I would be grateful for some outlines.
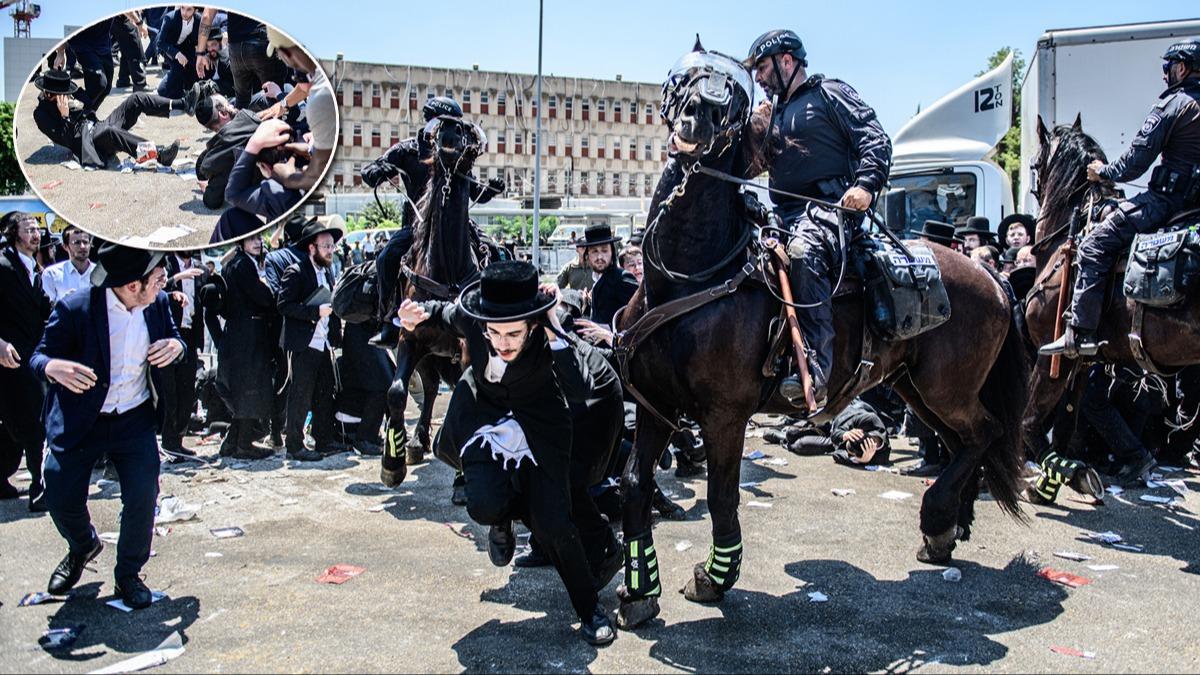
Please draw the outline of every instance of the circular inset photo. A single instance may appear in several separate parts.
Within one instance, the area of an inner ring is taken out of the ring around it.
[[[221,244],[261,230],[290,214],[322,181],[337,142],[339,118],[334,91],[318,60],[287,33],[254,17],[220,8],[185,5],[162,5],[130,10],[99,20],[73,33],[44,58],[21,91],[14,119],[15,150],[27,180],[44,202],[64,219],[104,239],[141,248],[183,250]]]

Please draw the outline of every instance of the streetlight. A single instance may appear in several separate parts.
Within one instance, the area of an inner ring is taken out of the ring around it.
[[[541,159],[543,142],[541,130],[542,95],[542,60],[543,38],[543,16],[544,0],[539,0],[538,56],[536,91],[537,111],[535,123],[535,165],[534,188],[533,228],[531,254],[535,267],[540,268],[539,242],[540,238]]]

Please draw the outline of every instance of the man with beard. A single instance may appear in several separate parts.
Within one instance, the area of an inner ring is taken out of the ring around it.
[[[287,354],[290,374],[286,421],[286,450],[289,458],[301,461],[318,461],[326,455],[340,453],[344,448],[334,443],[333,434],[335,376],[332,349],[340,337],[340,320],[333,315],[331,303],[333,282],[331,267],[336,244],[343,234],[342,219],[338,216],[315,218],[305,226],[297,244],[307,251],[307,258],[288,267],[283,275],[276,305],[284,318],[283,346]],[[312,411],[312,434],[315,444],[314,450],[305,449],[304,424],[308,411]]]
[[[592,645],[606,645],[616,636],[598,601],[597,593],[620,568],[621,550],[586,490],[601,480],[619,440],[623,411],[619,378],[600,352],[564,332],[554,308],[558,302],[550,287],[539,289],[536,269],[526,262],[500,261],[482,269],[480,280],[463,291],[457,302],[403,302],[397,316],[409,332],[426,322],[464,338],[471,365],[454,389],[437,449],[440,458],[463,469],[468,512],[475,521],[490,526],[488,552],[494,566],[508,566],[516,546],[511,521],[521,519],[557,567],[580,621],[582,637]]]
[[[217,390],[230,411],[233,420],[219,453],[232,459],[262,459],[272,455],[271,450],[255,446],[261,424],[272,416],[274,396],[272,359],[266,357],[275,349],[272,318],[275,313],[275,299],[270,289],[259,275],[257,261],[262,256],[263,242],[258,234],[244,238],[236,247],[232,259],[222,268],[226,286],[223,313],[225,320],[225,336],[218,345]]]
[[[163,59],[164,76],[158,86],[159,96],[178,97],[190,89],[197,82],[196,67],[197,54],[193,47],[196,42],[200,24],[200,17],[196,14],[195,7],[190,5],[181,5],[163,18],[157,44]]]
[[[214,27],[209,30],[205,44],[208,62],[214,66],[206,72],[203,79],[207,79],[214,83],[218,92],[227,98],[236,98],[236,91],[229,58],[223,47],[223,33],[220,27]]]
[[[90,259],[92,236],[74,226],[69,226],[62,232],[62,244],[68,255],[68,259],[46,268],[42,275],[43,289],[52,304],[76,291],[90,289],[90,274],[94,264]]]
[[[34,260],[41,243],[41,230],[36,219],[29,213],[12,211],[0,218],[0,226],[6,245],[0,257],[0,340],[8,344],[2,345],[4,365],[0,370],[0,419],[3,425],[0,434],[9,434],[14,442],[6,444],[6,451],[0,459],[0,499],[17,498],[18,492],[7,482],[19,467],[22,451],[32,478],[29,496],[29,510],[45,511],[41,502],[43,451],[45,433],[40,421],[44,395],[43,384],[29,363],[51,311],[51,304],[42,289],[41,271]]]
[[[590,320],[603,326],[610,326],[615,314],[625,306],[637,291],[638,283],[636,278],[616,264],[616,243],[620,240],[613,236],[610,226],[603,223],[587,227],[584,234],[585,256],[591,272],[592,282],[590,294]]]
[[[224,96],[214,94],[204,96],[198,101],[195,111],[196,120],[206,128],[216,133],[207,142],[197,161],[196,168],[197,178],[203,182],[203,202],[209,209],[220,209],[225,203],[227,185],[236,160],[261,124],[261,119],[253,112],[247,109],[238,110]],[[212,86],[206,83],[200,86]]]

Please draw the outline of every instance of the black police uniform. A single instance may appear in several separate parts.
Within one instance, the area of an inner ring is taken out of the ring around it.
[[[808,78],[789,99],[773,111],[772,137],[767,141],[778,149],[770,166],[770,187],[833,202],[838,201],[849,187],[858,186],[873,194],[878,192],[886,181],[890,167],[892,146],[875,113],[848,84],[818,74]],[[832,363],[833,320],[831,302],[831,278],[839,261],[838,234],[834,226],[820,219],[814,221],[807,212],[808,201],[775,194],[778,213],[794,236],[788,248],[792,261],[790,273],[795,303],[809,306],[797,310],[798,318],[822,380],[828,377]]]
[[[1171,215],[1185,207],[1182,191],[1167,195],[1153,179],[1151,189],[1125,200],[1084,238],[1079,250],[1080,272],[1076,282],[1070,310],[1071,324],[1077,331],[1093,332],[1099,327],[1107,277],[1120,254],[1127,249],[1136,234],[1151,231],[1163,225]],[[1180,174],[1185,180],[1200,163],[1200,78],[1194,76],[1166,89],[1126,151],[1118,160],[1105,166],[1100,172],[1101,178],[1117,182],[1129,182],[1142,175],[1160,154],[1162,170],[1156,170],[1156,175]]]

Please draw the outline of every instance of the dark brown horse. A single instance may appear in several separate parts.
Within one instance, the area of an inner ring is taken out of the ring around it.
[[[622,330],[650,308],[702,291],[715,292],[718,299],[664,324],[636,349],[629,364],[629,382],[667,419],[686,414],[700,424],[708,458],[708,506],[712,519],[713,544],[707,562],[697,565],[683,592],[689,600],[718,601],[737,579],[742,546],[738,518],[739,476],[747,422],[773,393],[778,378],[763,375],[769,359],[769,326],[782,307],[764,285],[746,281],[731,295],[723,288],[746,264],[748,255],[728,256],[745,245],[747,224],[738,185],[699,170],[704,167],[735,175],[754,175],[762,145],[747,133],[750,101],[735,60],[702,50],[682,59],[668,83],[670,101],[663,109],[673,148],[650,207],[652,219],[642,243],[647,265],[642,287],[620,318]],[[996,278],[968,257],[932,244],[953,309],[948,322],[907,342],[877,344],[873,353],[862,355],[864,303],[859,291],[834,299],[836,337],[829,416],[862,392],[882,382],[890,383],[923,420],[939,432],[955,457],[925,494],[919,521],[923,539],[916,555],[924,562],[947,563],[958,538],[968,536],[982,471],[992,495],[1006,512],[1019,515],[1020,419],[1027,385],[1028,363],[1011,304]],[[650,503],[654,466],[673,431],[668,423],[640,405],[634,451],[622,480],[627,568],[618,621],[628,629],[656,616],[661,589],[651,533]],[[848,386],[865,355],[865,377]]]
[[[1061,290],[1060,275],[1070,224],[1073,219],[1079,230],[1090,220],[1098,221],[1116,206],[1117,193],[1110,184],[1087,181],[1086,166],[1093,160],[1107,161],[1099,144],[1082,130],[1079,117],[1071,126],[1060,126],[1049,132],[1039,117],[1038,123],[1039,153],[1033,168],[1039,178],[1038,193],[1040,208],[1034,252],[1037,263],[1037,281],[1027,298],[1026,322],[1033,347],[1053,341]],[[1174,369],[1200,363],[1200,295],[1193,294],[1182,308],[1164,309],[1146,307],[1139,333],[1154,366],[1164,369]],[[1023,422],[1027,440],[1035,457],[1045,449],[1045,425],[1072,380],[1071,376],[1078,363],[1063,359],[1059,378],[1050,377],[1050,357],[1039,357],[1030,381],[1030,394]],[[1138,368],[1129,336],[1133,329],[1134,303],[1123,296],[1122,284],[1124,264],[1120,264],[1113,274],[1112,291],[1106,305],[1099,336],[1106,343],[1095,360]]]
[[[443,116],[427,130],[433,136],[434,152],[429,160],[432,164],[428,186],[416,209],[420,217],[414,229],[412,245],[403,260],[404,270],[400,292],[402,297],[416,301],[454,299],[460,289],[478,276],[480,264],[475,248],[469,214],[471,204],[469,172],[486,143],[482,130],[467,121]],[[449,366],[447,362],[461,354],[458,337],[425,324],[413,332],[403,331],[396,352],[396,375],[388,392],[389,434],[404,435],[404,415],[411,375],[420,365],[425,399],[422,406],[422,421],[427,424],[439,383],[454,371],[461,372],[460,368]],[[405,478],[407,457],[396,457],[386,450],[381,466],[381,481],[390,487],[399,484]],[[428,450],[428,426],[418,425],[416,444],[422,447],[419,456]]]

